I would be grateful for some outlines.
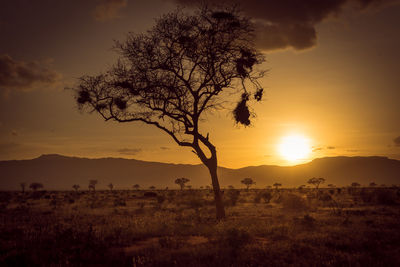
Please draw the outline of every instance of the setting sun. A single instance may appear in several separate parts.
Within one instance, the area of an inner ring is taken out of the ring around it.
[[[311,151],[311,148],[309,139],[301,135],[290,135],[282,138],[280,143],[278,147],[279,154],[286,160],[292,162],[307,159]]]

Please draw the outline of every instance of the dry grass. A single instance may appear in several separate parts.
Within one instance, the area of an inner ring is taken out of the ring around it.
[[[400,211],[398,189],[387,189],[367,189],[348,192],[344,190],[340,194],[326,190],[318,193],[311,190],[298,191],[286,189],[274,190],[226,191],[225,196],[227,211],[227,219],[219,222],[215,221],[212,194],[207,190],[173,191],[157,191],[158,198],[144,198],[142,192],[135,191],[67,192],[40,192],[32,193],[0,192],[0,247],[0,265],[9,266],[190,266],[282,266],[290,265],[301,266],[400,266]]]

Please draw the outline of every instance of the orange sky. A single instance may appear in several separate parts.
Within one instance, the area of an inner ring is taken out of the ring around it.
[[[235,126],[229,111],[224,111],[212,118],[203,127],[210,132],[210,140],[217,146],[219,165],[235,168],[251,165],[271,164],[286,165],[295,163],[284,160],[276,149],[282,137],[294,133],[300,134],[310,139],[313,151],[307,160],[318,157],[342,155],[381,155],[400,159],[400,144],[393,141],[400,135],[400,77],[397,72],[400,59],[400,5],[396,4],[364,7],[358,7],[358,0],[348,0],[349,4],[332,7],[332,13],[307,18],[316,32],[316,43],[305,41],[306,47],[300,49],[298,39],[272,47],[264,40],[262,46],[266,54],[266,61],[263,66],[270,71],[261,82],[265,89],[264,101],[253,106],[256,116],[253,126],[246,128]],[[201,163],[189,149],[178,147],[169,137],[155,128],[138,123],[124,124],[102,121],[97,114],[79,114],[71,92],[63,89],[74,84],[76,78],[84,74],[94,74],[105,69],[115,61],[115,55],[111,50],[114,39],[122,40],[128,31],[141,32],[151,26],[155,17],[175,8],[176,2],[167,0],[132,1],[103,0],[77,1],[29,1],[18,0],[0,4],[0,160],[31,158],[50,153],[90,157],[123,157],[154,161],[181,163]],[[257,1],[248,1],[254,6],[245,6],[244,11],[274,23],[291,23],[291,19],[284,20],[286,9],[277,6],[281,17],[272,18],[266,13],[259,14],[254,11],[266,7],[256,5]],[[294,16],[288,6],[287,17]]]

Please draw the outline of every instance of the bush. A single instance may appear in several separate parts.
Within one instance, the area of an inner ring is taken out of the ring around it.
[[[240,191],[238,190],[229,190],[226,195],[227,199],[226,204],[230,206],[236,206],[238,200],[240,195]]]
[[[380,190],[377,192],[376,199],[376,203],[380,205],[393,205],[397,204],[397,197],[394,191],[392,190]]]
[[[158,195],[157,198],[157,202],[159,205],[163,204],[166,199],[166,197],[162,195]]]
[[[308,206],[306,202],[306,200],[299,196],[294,194],[287,194],[282,197],[282,204],[284,209],[294,211],[301,211],[308,210]]]
[[[125,206],[126,206],[126,201],[122,198],[118,198],[114,200],[114,207]]]
[[[237,250],[239,249],[251,241],[251,236],[247,231],[239,229],[233,228],[225,231],[219,238],[219,242],[220,242],[222,246],[230,248],[233,250]]]
[[[270,202],[272,198],[272,193],[269,191],[265,191],[267,192],[263,192],[261,195],[262,199],[266,202],[264,203],[270,203]]]

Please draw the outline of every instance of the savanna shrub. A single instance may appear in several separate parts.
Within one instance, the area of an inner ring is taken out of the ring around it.
[[[332,200],[332,196],[326,193],[323,193],[318,196],[318,200],[322,202],[323,205],[329,204]]]
[[[262,199],[266,202],[264,203],[270,203],[270,202],[272,198],[272,193],[269,191],[265,191],[267,192],[263,192],[261,195]]]
[[[156,199],[157,199],[157,203],[160,205],[163,204],[166,199],[166,197],[162,195],[158,195]]]
[[[304,216],[302,220],[302,224],[307,227],[314,227],[316,221],[315,218],[314,218],[308,214],[304,215]]]
[[[125,206],[126,206],[126,201],[122,198],[116,198],[114,201],[114,207]]]
[[[287,194],[282,197],[282,204],[284,209],[294,211],[303,211],[308,209],[308,204],[307,206],[306,200],[298,195],[290,193],[291,194]]]
[[[256,195],[255,193],[254,199],[254,203],[260,203],[261,199],[262,198],[261,193],[257,193]]]
[[[384,189],[386,190],[378,190],[378,192],[376,194],[376,203],[380,205],[393,205],[397,204],[397,197],[396,193],[392,190],[388,190]]]
[[[250,234],[246,231],[241,229],[232,228],[227,230],[219,237],[219,241],[223,246],[228,247],[234,250],[240,249],[242,247],[250,242],[252,238]]]
[[[362,189],[360,193],[360,197],[364,203],[371,203],[375,201],[376,197],[376,192],[367,190],[368,189]]]
[[[238,190],[229,190],[226,195],[226,204],[232,206],[236,206],[238,200],[240,195],[240,191]]]

